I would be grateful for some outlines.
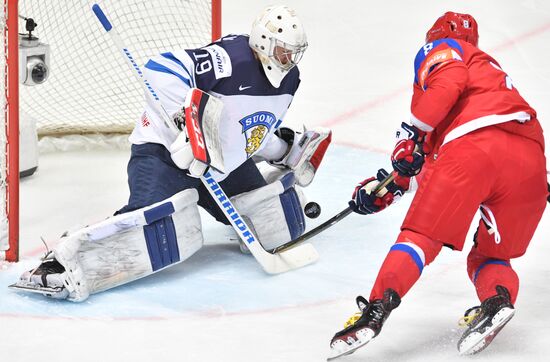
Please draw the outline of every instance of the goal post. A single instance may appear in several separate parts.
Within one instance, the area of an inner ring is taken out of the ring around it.
[[[106,10],[137,56],[136,62],[141,65],[149,58],[160,53],[179,49],[201,47],[221,36],[222,0],[22,0],[1,0],[3,5],[3,42],[1,46],[0,69],[4,69],[0,81],[3,90],[0,135],[0,203],[0,260],[17,261],[19,256],[19,124],[25,119],[36,121],[38,136],[60,136],[72,134],[126,134],[131,131],[143,108],[143,92],[132,78],[118,53],[114,52],[91,9],[95,2]],[[20,84],[20,79],[28,70],[26,60],[32,56],[40,58],[47,66],[47,77],[43,83],[32,85]],[[32,18],[37,25],[30,35],[25,27],[25,18]],[[39,39],[31,44],[28,38],[31,34]],[[36,51],[36,44],[45,51]]]
[[[0,113],[2,120],[2,126],[0,130],[0,147],[1,151],[0,160],[0,241],[0,260],[17,261],[19,257],[19,96],[19,87],[18,72],[10,72],[10,69],[18,69],[18,44],[17,37],[10,39],[8,35],[14,32],[18,33],[18,18],[17,14],[18,4],[16,0],[3,0],[2,18],[3,38],[0,50],[3,54],[1,58],[3,73],[0,80],[0,84],[4,91],[1,98],[2,109]]]

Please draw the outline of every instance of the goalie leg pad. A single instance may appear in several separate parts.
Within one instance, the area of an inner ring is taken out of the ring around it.
[[[259,241],[266,250],[270,250],[301,235],[305,230],[305,220],[303,210],[305,199],[301,190],[294,187],[295,179],[295,175],[291,172],[286,174],[280,179],[269,184],[252,191],[240,194],[230,199],[239,211],[250,223]]]
[[[142,209],[114,216],[97,224],[89,226],[66,236],[60,245],[54,249],[54,258],[65,267],[65,287],[69,292],[68,299],[74,301],[84,301],[89,295],[121,285],[151,274],[186,259],[199,250],[203,243],[200,219],[197,205],[198,195],[196,189],[187,189],[165,200]]]

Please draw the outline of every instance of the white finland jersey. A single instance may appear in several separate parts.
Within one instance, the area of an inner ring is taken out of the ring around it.
[[[274,88],[264,74],[261,64],[255,57],[248,44],[248,36],[239,35],[225,37],[205,47],[164,53],[152,58],[146,63],[144,73],[146,78],[155,90],[168,114],[172,116],[182,108],[188,90],[193,87],[198,88],[222,100],[224,105],[220,122],[220,134],[226,172],[222,174],[211,172],[219,182],[229,173],[266,146],[274,137],[273,132],[278,128],[291,102],[300,82],[298,68],[294,67],[285,77],[279,88]],[[148,99],[142,116],[137,122],[129,140],[134,144],[157,143],[169,148],[176,137],[163,122],[161,117],[156,113],[152,101]]]

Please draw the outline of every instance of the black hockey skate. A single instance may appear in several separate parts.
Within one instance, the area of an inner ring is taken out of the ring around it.
[[[346,323],[344,329],[335,334],[330,343],[331,354],[327,360],[332,360],[342,356],[350,354],[359,348],[365,345],[379,334],[384,323],[390,314],[392,310],[399,306],[401,301],[399,295],[392,289],[387,289],[384,293],[383,299],[375,300],[369,303],[364,297],[358,296],[356,300],[360,312],[350,318]]]
[[[19,281],[9,286],[11,288],[24,291],[38,293],[50,297],[58,299],[63,299],[68,296],[68,292],[65,287],[64,282],[65,272],[65,268],[54,258],[52,254],[48,254],[37,268],[26,272],[21,275]]]
[[[460,355],[471,355],[479,352],[486,348],[505,325],[514,315],[515,310],[510,300],[510,295],[508,291],[505,287],[499,285],[495,288],[498,294],[483,301],[481,306],[471,308],[466,311],[465,315],[461,321],[463,325],[467,326],[467,330],[463,334],[459,341],[457,346]]]

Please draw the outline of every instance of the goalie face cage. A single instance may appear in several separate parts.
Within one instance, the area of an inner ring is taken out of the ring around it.
[[[108,12],[110,20],[115,24],[140,65],[153,55],[179,49],[201,47],[221,36],[221,0],[71,0],[55,1],[33,0],[2,0],[3,7],[1,23],[3,27],[0,64],[3,71],[0,82],[3,89],[0,136],[0,260],[18,261],[19,196],[19,114],[36,119],[39,136],[52,135],[98,133],[129,133],[142,112],[143,94],[139,84],[132,79],[132,75],[97,20],[91,9],[93,4],[97,3]],[[19,85],[20,69],[24,67],[26,59],[20,58],[18,29],[27,35],[24,18],[32,18],[38,25],[31,34],[49,46],[49,76],[44,83],[32,86]]]

